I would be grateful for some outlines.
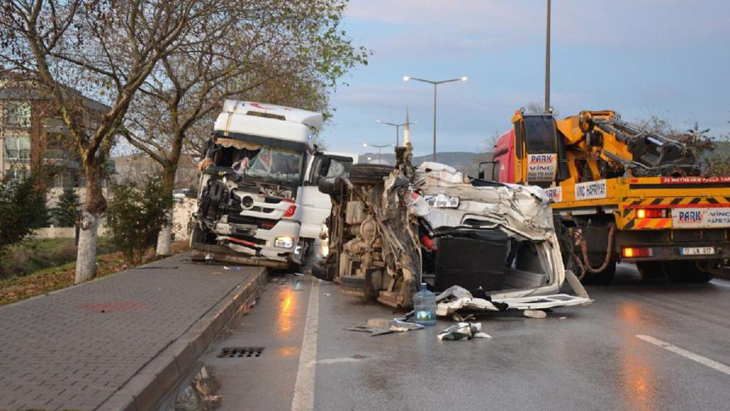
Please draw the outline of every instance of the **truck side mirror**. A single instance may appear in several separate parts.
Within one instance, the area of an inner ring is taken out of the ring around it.
[[[484,161],[479,163],[478,168],[478,178],[483,180],[484,179],[486,174],[483,166],[487,164],[491,164],[492,166],[492,170],[490,178],[494,181],[494,168],[495,162],[493,161]]]

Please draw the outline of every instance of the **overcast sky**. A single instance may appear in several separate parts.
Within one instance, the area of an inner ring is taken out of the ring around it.
[[[468,76],[468,81],[439,86],[438,123],[439,151],[475,151],[482,147],[487,136],[508,130],[515,109],[544,99],[545,29],[545,0],[351,0],[344,27],[356,44],[373,50],[369,65],[357,68],[344,79],[349,85],[340,87],[331,99],[336,109],[334,119],[322,135],[332,150],[362,152],[362,143],[387,144],[395,141],[392,127],[376,124],[376,120],[402,122],[408,105],[412,119],[420,122],[411,128],[417,154],[430,153],[432,130],[432,87],[418,82],[403,82],[404,75],[436,80]],[[696,121],[716,133],[730,131],[730,0],[615,0],[611,1],[553,0],[552,5],[552,106],[564,117],[586,109],[615,109],[628,121],[656,114],[670,119],[676,126],[686,128]]]

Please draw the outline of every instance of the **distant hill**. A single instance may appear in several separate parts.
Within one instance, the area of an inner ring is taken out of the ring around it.
[[[476,176],[479,162],[491,159],[491,153],[459,152],[441,152],[437,154],[437,162],[449,165],[469,175]],[[378,157],[377,153],[366,153],[360,156],[361,162],[377,162]],[[394,165],[395,161],[394,153],[381,153],[381,162]],[[413,157],[413,163],[416,167],[425,161],[431,161],[431,154],[426,155]],[[367,160],[369,157],[371,160]]]

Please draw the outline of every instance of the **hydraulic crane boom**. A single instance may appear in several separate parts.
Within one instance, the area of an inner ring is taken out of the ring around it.
[[[601,158],[616,173],[627,173],[631,176],[670,176],[674,177],[697,176],[700,172],[694,152],[682,143],[657,133],[644,130],[625,122],[614,111],[583,111],[578,115],[557,121],[557,127],[566,138],[566,145],[580,149],[595,158]]]

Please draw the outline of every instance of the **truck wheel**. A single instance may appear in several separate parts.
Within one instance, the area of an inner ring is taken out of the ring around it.
[[[665,273],[668,279],[673,282],[684,283],[705,283],[710,281],[714,276],[709,272],[700,270],[694,261],[674,261],[672,262],[663,262],[662,265]]]
[[[636,265],[639,272],[642,280],[645,281],[658,279],[662,279],[666,277],[661,262],[651,261],[644,261],[642,262],[637,262]]]
[[[384,177],[388,176],[393,171],[393,167],[388,165],[374,164],[354,164],[350,169],[348,178],[353,184],[364,185],[376,185],[382,182]]]
[[[195,224],[192,229],[190,235],[190,248],[191,250],[190,255],[192,262],[205,262],[205,253],[200,250],[196,249],[196,244],[201,244],[205,243],[205,234],[198,224]]]

